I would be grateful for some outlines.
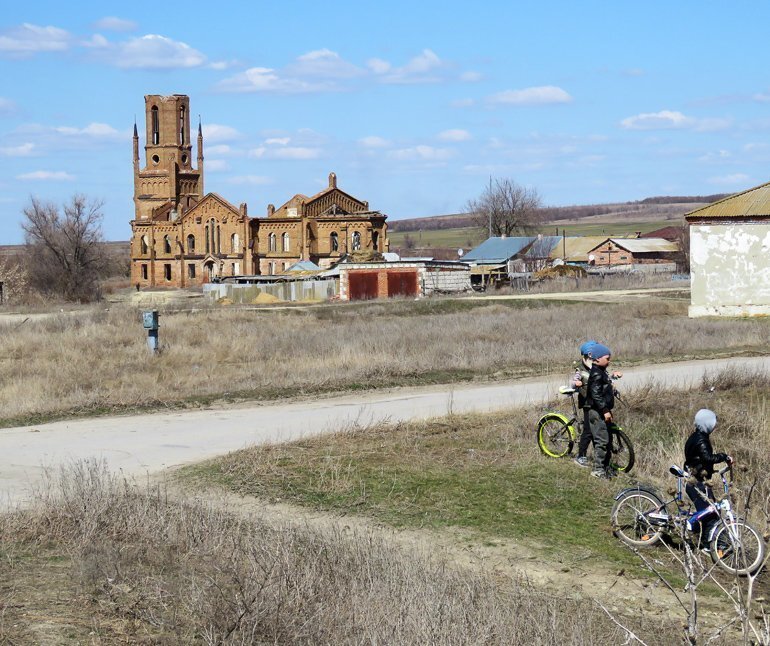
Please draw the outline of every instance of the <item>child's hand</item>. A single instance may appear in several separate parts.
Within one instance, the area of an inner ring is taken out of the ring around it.
[[[574,380],[573,381],[573,387],[579,388],[582,387],[583,383],[581,379],[576,379]]]
[[[622,377],[622,372],[617,371],[613,371],[611,374],[611,378],[616,379],[618,379]]]

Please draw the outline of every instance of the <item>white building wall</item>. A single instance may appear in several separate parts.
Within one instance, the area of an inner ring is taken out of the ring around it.
[[[741,316],[770,315],[770,222],[738,222],[723,224],[690,224],[691,304],[689,312],[690,317],[707,316]]]

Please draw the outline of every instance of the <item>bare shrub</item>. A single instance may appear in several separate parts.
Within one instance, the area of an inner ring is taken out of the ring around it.
[[[351,532],[336,525],[324,531],[296,525],[280,525],[258,518],[245,519],[193,500],[170,500],[161,487],[146,491],[110,473],[98,462],[81,462],[51,478],[32,509],[0,517],[0,537],[4,549],[13,544],[51,544],[72,553],[73,573],[84,598],[94,599],[88,612],[98,611],[96,624],[124,620],[150,638],[179,643],[341,643],[461,644],[620,643],[626,633],[590,603],[538,591],[524,581],[506,580],[456,567],[423,551],[404,551],[372,533]],[[74,598],[72,612],[83,602]]]
[[[87,302],[101,298],[99,280],[109,264],[101,227],[103,216],[101,210],[103,203],[95,200],[90,201],[83,195],[76,195],[60,210],[54,203],[45,203],[32,196],[30,205],[23,210],[25,218],[22,224],[28,249],[28,270],[31,282],[39,292],[62,297],[68,300]]]

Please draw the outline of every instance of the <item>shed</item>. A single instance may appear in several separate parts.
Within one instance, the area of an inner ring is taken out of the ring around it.
[[[399,296],[414,297],[428,296],[434,294],[470,292],[470,272],[467,264],[454,261],[409,260],[390,262],[342,263],[337,266],[340,273],[340,300],[361,300]]]
[[[722,315],[735,316],[770,315],[770,183],[766,183],[692,211],[685,215],[690,234],[691,302],[689,313],[691,317]]]
[[[677,243],[661,238],[608,238],[591,250],[590,255],[594,256],[594,262],[595,266],[609,266],[656,263],[670,263],[676,260],[676,254],[680,251]]]

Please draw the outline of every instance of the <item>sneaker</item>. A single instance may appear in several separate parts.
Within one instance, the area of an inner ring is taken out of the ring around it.
[[[604,479],[609,479],[609,478],[605,470],[601,469],[602,470],[598,470],[594,469],[595,470],[592,470],[590,475],[597,478]]]
[[[589,467],[590,463],[587,457],[585,456],[579,456],[574,459],[574,461],[578,466],[583,467]]]

